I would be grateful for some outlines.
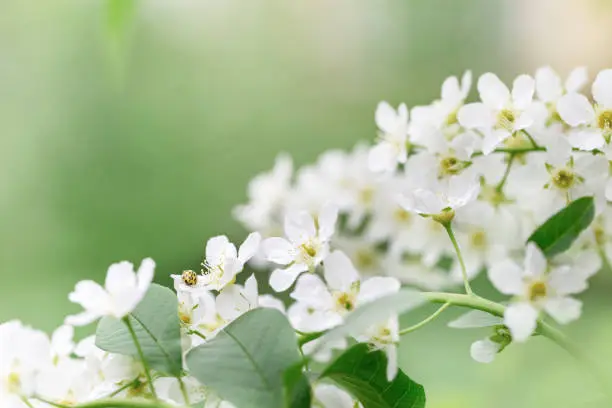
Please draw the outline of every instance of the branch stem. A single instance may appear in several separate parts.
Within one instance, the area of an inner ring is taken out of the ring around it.
[[[446,222],[442,224],[446,231],[452,243],[456,253],[458,261],[459,261],[464,285],[467,295],[473,295],[473,292],[471,288],[467,273],[467,271],[461,251],[458,243],[452,229],[451,222]]]
[[[513,163],[516,156],[515,153],[510,153],[508,159],[508,160],[505,171],[501,180],[496,187],[496,191],[500,193],[501,193],[509,175]]]
[[[158,400],[157,394],[155,389],[149,367],[133,327],[129,319],[129,315],[123,318],[123,319],[129,331],[134,343],[145,372],[145,374],[151,392],[153,396],[156,401]]]
[[[403,335],[417,330],[421,328],[437,318],[440,315],[449,307],[451,306],[451,303],[445,303],[432,314],[420,322],[414,325],[404,329],[399,332],[399,335]]]

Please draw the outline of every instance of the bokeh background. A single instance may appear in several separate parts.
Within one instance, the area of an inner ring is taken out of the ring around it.
[[[373,111],[378,100],[423,104],[438,96],[443,78],[472,69],[476,75],[492,70],[508,81],[520,73],[533,73],[538,66],[549,64],[564,75],[575,65],[587,65],[592,73],[612,64],[612,2],[603,0],[399,0],[395,1],[303,0],[109,0],[2,0],[0,18],[0,321],[16,317],[49,331],[61,323],[63,315],[75,310],[66,297],[78,278],[102,279],[110,262],[151,256],[158,262],[157,280],[168,284],[168,274],[198,266],[206,238],[223,232],[238,240],[246,234],[231,216],[231,208],[244,200],[247,181],[256,173],[270,167],[277,152],[288,151],[299,165],[312,161],[328,147],[346,148],[374,137]],[[400,365],[429,391],[428,408],[597,407],[594,381],[570,357],[541,338],[507,349],[491,367],[472,362],[468,345],[484,333],[449,331],[442,320],[403,340]],[[610,374],[612,362],[612,271],[600,273],[585,296],[585,317],[567,330]],[[418,319],[418,314],[405,317],[407,324]]]

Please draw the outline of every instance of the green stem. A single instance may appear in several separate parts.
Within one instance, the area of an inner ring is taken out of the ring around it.
[[[461,251],[451,226],[451,222],[446,222],[442,224],[446,231],[452,243],[456,253],[458,260],[460,264],[462,276],[466,293],[469,295],[473,294],[469,281],[465,264],[462,255]]]
[[[420,322],[414,325],[400,331],[398,335],[403,335],[417,330],[434,320],[440,315],[449,307],[451,306],[451,303],[445,303],[438,309],[432,314],[428,317]]]
[[[137,377],[137,378],[126,384],[109,394],[108,398],[110,398],[114,397],[124,390],[134,386],[138,383],[139,379],[139,377]]]
[[[186,333],[195,335],[203,339],[203,340],[207,340],[206,336],[204,335],[200,332],[196,330],[190,330]]]
[[[517,155],[532,152],[545,152],[547,148],[538,146],[538,147],[513,148],[499,148],[495,149],[492,153],[497,153],[508,154],[508,153]],[[476,152],[471,156],[481,156],[484,154],[481,152]]]
[[[24,404],[30,408],[34,408],[32,404],[30,402],[26,397],[22,397],[21,399]],[[66,408],[68,408],[67,406]]]
[[[534,138],[532,137],[530,133],[523,129],[522,131],[530,141],[535,149],[540,147],[536,142]]]
[[[514,153],[510,153],[505,171],[503,176],[501,180],[496,187],[496,191],[500,193],[501,193],[509,175],[515,157],[516,157]]]
[[[190,404],[188,393],[185,386],[184,382],[181,377],[177,377],[182,395],[184,400],[184,405],[189,406]]]
[[[135,332],[131,323],[128,316],[122,319],[125,323],[131,335],[144,369],[147,380],[149,384],[149,387],[154,398],[158,401],[158,399],[153,383],[152,378],[149,367]]]

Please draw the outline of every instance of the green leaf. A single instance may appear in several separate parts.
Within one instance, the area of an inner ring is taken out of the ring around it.
[[[365,408],[424,408],[426,400],[424,389],[421,385],[413,381],[400,370],[392,382],[387,381],[386,375],[387,357],[382,351],[370,351],[367,344],[360,343],[347,350],[336,360],[327,367],[321,375],[321,379],[327,378],[346,390],[359,400]]]
[[[182,373],[182,355],[179,318],[178,317],[178,303],[176,295],[170,289],[153,283],[142,301],[128,317],[133,327],[144,354],[145,358],[151,367],[159,372],[177,377]],[[105,351],[132,356],[138,358],[138,353],[125,322],[111,317],[105,317],[99,322],[96,333],[96,345]]]
[[[536,243],[546,256],[550,257],[563,252],[569,248],[579,235],[583,231],[588,227],[594,218],[595,210],[595,205],[592,197],[583,197],[574,201],[551,217],[543,224],[534,231],[527,241]]]
[[[284,406],[288,394],[285,390],[285,372],[302,361],[298,347],[296,334],[285,316],[276,309],[260,308],[250,311],[241,316],[216,335],[213,339],[193,349],[187,354],[186,361],[191,374],[201,382],[216,392],[221,398],[230,402],[240,408],[280,408]],[[295,372],[289,372],[289,384],[297,384],[299,379],[294,378]]]
[[[349,336],[360,334],[373,325],[381,322],[392,315],[400,315],[422,305],[428,301],[419,291],[409,288],[405,288],[396,293],[375,300],[358,307],[345,318],[345,323],[330,330],[319,339],[316,349],[320,350],[324,344],[330,343]]]
[[[285,403],[285,408],[311,408],[312,397],[311,388],[308,379],[303,371],[303,367],[302,362],[294,365],[285,371],[284,375]]]

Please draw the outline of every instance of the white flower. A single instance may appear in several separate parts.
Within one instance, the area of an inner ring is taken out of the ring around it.
[[[466,128],[479,130],[484,134],[483,151],[485,155],[490,153],[501,143],[515,133],[531,126],[534,122],[534,116],[529,110],[532,104],[535,84],[533,78],[527,75],[521,75],[515,79],[511,93],[505,84],[495,75],[491,73],[485,73],[478,80],[478,90],[482,102],[468,104],[462,107],[458,113],[459,123]]]
[[[51,337],[51,359],[57,361],[69,357],[74,350],[75,344],[73,340],[74,332],[74,327],[67,325],[63,325],[56,329],[53,333]]]
[[[396,278],[388,277],[374,277],[361,281],[358,273],[347,256],[342,251],[334,251],[324,260],[324,271],[325,283],[319,276],[312,274],[303,275],[299,277],[295,289],[290,296],[297,301],[289,310],[289,317],[294,327],[301,331],[308,332],[313,332],[325,330],[342,323],[344,317],[358,306],[399,290],[400,285]]]
[[[85,309],[82,313],[66,317],[66,324],[74,326],[81,326],[86,325],[104,316],[110,316],[121,319],[134,310],[145,295],[153,278],[155,263],[151,258],[145,258],[136,273],[132,263],[125,261],[113,264],[108,269],[104,287],[93,281],[87,280],[78,282],[74,290],[69,296],[69,301],[80,304]]]
[[[89,371],[85,360],[79,359],[66,358],[61,360],[56,364],[48,367],[40,372],[37,377],[37,383],[36,394],[49,401],[64,405],[75,405],[89,400],[93,391],[92,387],[94,384],[95,379]]]
[[[609,142],[612,135],[612,68],[599,72],[592,86],[592,94],[596,103],[595,107],[584,95],[573,92],[562,97],[557,104],[558,113],[566,123],[575,128],[570,134],[569,139],[572,146],[584,150],[600,149]]]
[[[88,379],[90,391],[87,400],[91,400],[99,398],[104,398],[124,385],[143,375],[143,368],[140,362],[130,357],[106,352],[100,349],[95,346],[95,336],[92,335],[80,341],[76,346],[74,350],[74,354],[85,362],[85,372],[80,375]],[[75,386],[81,387],[78,382],[73,385],[69,384],[68,392]]]
[[[180,275],[172,274],[170,275],[174,282],[174,288],[177,293],[182,292],[197,292],[208,291],[207,286],[204,280],[204,276],[192,270],[184,270]]]
[[[378,104],[375,115],[376,123],[380,130],[379,135],[379,143],[371,149],[368,160],[369,168],[375,172],[393,172],[396,168],[398,163],[405,163],[407,158],[408,128],[409,113],[405,104],[401,104],[397,110],[391,107],[388,103],[383,101]]]
[[[445,79],[442,85],[441,92],[441,97],[439,104],[445,107],[448,111],[449,115],[458,109],[463,103],[469,94],[472,83],[472,72],[468,70],[463,73],[460,83],[456,76],[451,76]]]
[[[203,267],[201,281],[204,288],[209,289],[220,290],[229,284],[234,282],[238,273],[242,272],[245,263],[254,256],[258,249],[261,239],[260,233],[250,233],[237,252],[235,245],[224,235],[214,237],[208,240],[206,247],[206,257],[202,265]]]
[[[337,218],[337,208],[330,204],[324,206],[316,220],[306,211],[288,214],[285,219],[285,234],[288,239],[275,237],[264,240],[262,247],[267,260],[288,267],[275,269],[270,276],[270,285],[277,292],[287,290],[301,273],[316,268],[329,253],[329,241],[334,232]]]
[[[506,211],[501,205],[497,207],[482,201],[476,201],[472,205],[461,208],[457,211],[457,220],[455,227],[469,279],[473,278],[482,270],[487,268],[498,259],[506,257],[509,251],[520,246],[523,242],[519,233],[520,229],[516,226],[516,215]],[[458,263],[454,263],[453,275],[459,283],[463,280]]]
[[[480,139],[476,134],[471,131],[463,132],[452,139],[448,141],[439,131],[431,134],[421,143],[428,149],[418,153],[410,158],[406,164],[406,173],[417,172],[426,176],[440,178],[447,178],[460,174],[471,166],[471,155],[480,147]]]
[[[501,344],[493,341],[488,338],[484,338],[486,339],[479,340],[475,342],[471,345],[470,352],[471,355],[474,360],[481,363],[491,363],[494,359],[501,349]]]
[[[49,339],[45,333],[24,326],[21,322],[15,320],[0,324],[0,406],[12,408],[26,408],[27,406],[21,399],[32,397],[35,392],[36,388],[36,377],[41,370],[51,365],[50,356],[50,344]]]
[[[244,286],[233,284],[226,287],[220,292],[216,299],[216,308],[218,313],[227,321],[232,321],[248,311],[258,307],[267,307],[274,308],[284,313],[284,305],[278,300],[268,295],[260,297],[259,294],[257,281],[254,275],[251,275],[245,282]]]
[[[460,83],[457,77],[453,76],[446,78],[441,87],[441,99],[434,101],[431,105],[425,106],[417,106],[412,109],[409,133],[416,143],[424,145],[428,145],[432,137],[442,137],[448,140],[454,139],[461,130],[457,120],[457,113],[459,109],[463,104],[469,93],[472,83],[472,76],[470,71],[466,71],[463,76]]]
[[[374,350],[382,350],[386,355],[387,359],[386,376],[388,381],[392,381],[396,376],[398,372],[398,363],[397,346],[399,343],[399,323],[398,318],[395,314],[384,322],[373,326],[366,330],[364,334],[355,337],[357,341],[364,342],[368,342]]]
[[[331,384],[319,383],[314,386],[313,392],[315,401],[313,407],[330,408],[356,408],[362,406],[358,402],[354,401],[352,397],[345,391]]]
[[[555,130],[556,136],[554,139],[566,141],[567,138],[559,135],[563,132],[563,128],[557,125],[562,125],[563,121],[559,115],[557,108],[557,103],[562,96],[568,93],[570,94],[578,92],[582,89],[588,80],[588,76],[586,67],[579,67],[571,71],[563,85],[559,76],[551,67],[542,67],[537,70],[535,76],[536,94],[541,102],[543,102],[543,109],[546,115],[545,124]]]
[[[259,231],[267,235],[272,233],[277,230],[282,223],[282,214],[290,189],[293,170],[292,158],[286,154],[279,154],[276,159],[274,167],[271,171],[260,174],[256,176],[249,182],[248,189],[248,193],[249,203],[238,206],[232,211],[235,218],[252,231]]]
[[[535,76],[535,85],[536,93],[539,99],[544,102],[555,102],[566,93],[574,93],[580,91],[582,87],[587,83],[588,76],[586,67],[578,67],[571,71],[563,85],[558,74],[550,67],[547,66],[537,69]]]
[[[185,406],[187,405],[183,395],[179,381],[175,378],[165,377],[154,379],[154,385],[159,398],[163,401],[172,405],[179,406]],[[207,402],[211,392],[208,390],[194,378],[188,376],[180,378],[183,382],[188,399],[190,404],[196,404],[201,403],[206,400]]]
[[[476,199],[480,190],[480,183],[473,176],[454,176],[447,179],[438,180],[433,182],[427,186],[410,189],[401,196],[399,202],[402,207],[408,211],[414,212],[418,214],[429,215],[438,215],[445,211],[458,209],[468,204]]]
[[[527,246],[523,268],[510,260],[501,261],[489,269],[489,278],[495,287],[504,294],[516,296],[507,308],[504,317],[504,324],[510,329],[513,340],[520,342],[526,341],[534,332],[537,326],[537,321],[540,311],[544,310],[559,323],[566,324],[578,318],[581,313],[581,302],[569,296],[584,291],[587,286],[587,280],[596,270],[565,265],[558,266],[550,265],[536,244],[530,242]]]
[[[513,341],[503,323],[503,319],[485,312],[477,310],[473,310],[462,315],[448,324],[449,327],[460,329],[490,327],[494,327],[494,334],[485,338],[472,343],[470,350],[471,357],[476,361],[480,363],[491,363],[498,354]]]
[[[346,338],[341,338],[321,344],[320,338],[306,343],[302,346],[303,353],[308,356],[313,358],[316,362],[326,363],[331,361],[334,355],[334,350],[345,350],[348,346],[348,342]]]

